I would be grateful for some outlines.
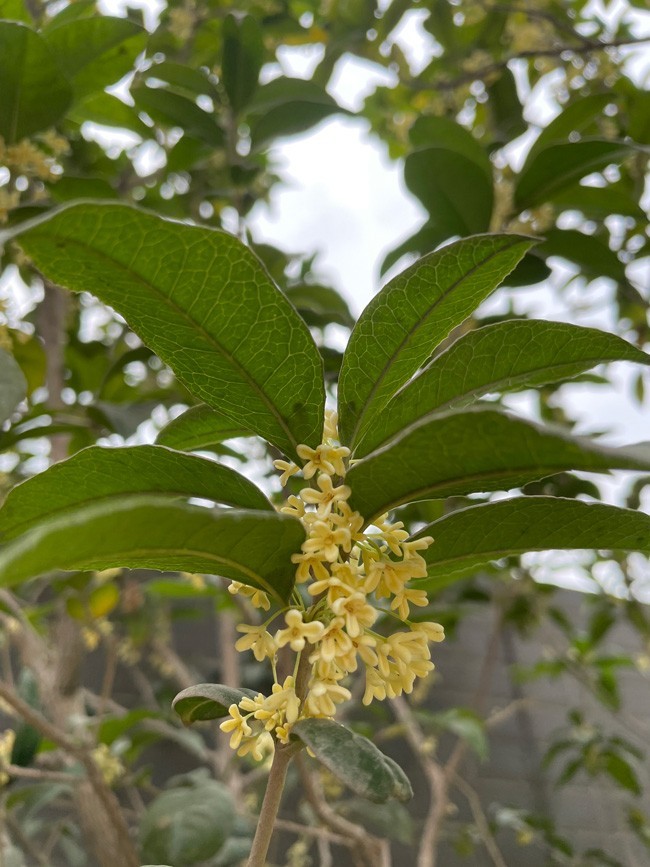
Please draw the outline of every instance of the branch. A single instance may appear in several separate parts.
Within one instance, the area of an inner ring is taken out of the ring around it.
[[[362,827],[341,816],[334,810],[329,805],[321,792],[317,790],[314,780],[303,753],[297,756],[297,763],[304,795],[318,819],[336,834],[345,838],[345,843],[355,856],[370,867],[390,867],[390,849],[387,841],[377,838],[370,834]]]
[[[123,867],[139,867],[139,861],[127,826],[116,798],[104,780],[90,753],[84,748],[78,745],[62,731],[51,723],[4,684],[0,681],[0,697],[22,717],[24,721],[31,725],[47,738],[55,743],[73,758],[80,762],[86,771],[88,782],[114,828],[116,836],[120,843],[121,855],[125,859]]]
[[[550,49],[532,49],[519,51],[499,60],[474,70],[469,70],[451,79],[440,77],[428,82],[412,78],[401,78],[401,83],[416,91],[450,91],[464,84],[483,79],[506,68],[511,61],[522,59],[531,59],[543,57],[560,57],[566,53],[581,55],[597,52],[619,47],[641,45],[650,42],[650,36],[639,38],[623,38],[602,42],[589,40],[580,45],[562,44]]]
[[[455,786],[462,792],[468,802],[476,825],[481,836],[486,849],[492,860],[495,867],[508,867],[497,845],[482,807],[479,796],[476,792],[465,780],[458,776],[456,776],[453,781]]]

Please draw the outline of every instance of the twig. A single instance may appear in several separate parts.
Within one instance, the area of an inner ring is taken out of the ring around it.
[[[289,820],[277,818],[274,826],[278,829],[293,833],[299,836],[304,835],[326,840],[334,844],[347,846],[350,843],[348,838],[335,833],[324,827],[305,825]]]
[[[70,739],[65,733],[51,723],[16,694],[5,684],[0,682],[0,697],[22,717],[24,721],[31,725],[47,738],[55,743],[71,756],[79,761],[84,766],[89,784],[98,800],[102,805],[106,814],[112,825],[120,845],[121,855],[124,860],[123,867],[139,867],[139,861],[120,807],[113,793],[106,784],[90,753]]]
[[[431,81],[425,81],[421,79],[403,78],[401,83],[415,91],[450,91],[464,84],[478,80],[482,80],[496,72],[502,71],[513,60],[547,57],[560,57],[566,53],[582,55],[619,47],[640,45],[650,42],[650,36],[640,38],[623,38],[611,40],[607,42],[589,41],[580,45],[573,45],[565,44],[546,49],[528,49],[513,53],[502,59],[486,65],[475,70],[469,70],[451,79],[447,79],[439,77]]]
[[[279,808],[286,779],[287,770],[291,759],[302,746],[294,744],[282,745],[276,743],[275,752],[259,817],[257,827],[248,862],[248,867],[265,867],[268,850],[274,830],[275,822]]]
[[[42,782],[47,781],[72,785],[79,780],[78,775],[61,772],[50,771],[13,765],[14,764],[4,764],[1,770],[12,777],[25,779]]]
[[[362,827],[341,816],[332,809],[323,796],[321,792],[317,791],[314,780],[306,761],[305,757],[302,753],[296,758],[304,795],[317,817],[336,834],[343,836],[346,840],[346,844],[357,858],[361,858],[368,867],[390,867],[390,849],[387,842],[371,835]]]
[[[459,776],[455,776],[453,783],[463,794],[468,802],[476,825],[478,829],[486,849],[495,867],[508,867],[498,847],[490,828],[481,804],[480,799],[474,789],[463,779]]]

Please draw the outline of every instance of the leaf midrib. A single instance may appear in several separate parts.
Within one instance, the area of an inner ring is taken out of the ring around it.
[[[237,370],[263,401],[285,434],[295,451],[298,444],[286,422],[283,416],[268,396],[236,358],[208,331],[188,313],[176,304],[173,299],[166,295],[148,279],[138,272],[130,270],[127,266],[112,257],[103,251],[96,250],[68,236],[59,236],[45,232],[40,234],[50,238],[55,242],[62,239],[67,243],[89,252],[99,260],[105,260],[136,279],[156,296],[161,298],[172,311],[198,330],[216,350],[218,354],[223,355]],[[220,411],[227,415],[226,411],[221,407]]]
[[[404,346],[428,321],[431,314],[442,301],[461,284],[475,273],[477,269],[483,266],[498,255],[523,242],[521,238],[517,238],[512,243],[492,252],[450,285],[427,309],[414,328],[408,331],[395,349],[392,355],[384,364],[379,376],[375,381],[364,404],[364,408],[361,412],[352,433],[351,442],[355,442],[357,435],[367,414],[377,390],[384,380],[389,369]]]
[[[482,392],[488,392],[492,387],[505,382],[512,384],[525,383],[528,377],[539,371],[546,370],[551,371],[581,362],[565,362],[543,366],[530,371],[525,375],[513,377],[508,380],[503,378],[486,383],[478,388],[463,392],[444,402],[436,405],[421,416],[408,422],[409,426],[429,415],[437,414],[450,409],[455,409],[458,402],[467,399],[471,399]],[[406,394],[410,388],[414,386],[415,381],[427,373],[426,367],[413,379],[403,385],[387,403],[385,408],[388,411],[392,402]],[[584,363],[589,365],[585,370],[590,369],[598,364],[624,360],[636,361],[632,359],[616,358],[599,358],[597,359],[586,359]],[[384,446],[399,434],[395,431],[379,443],[373,446],[372,451],[365,457],[369,457]],[[650,358],[646,361],[639,359],[636,363],[650,365]],[[538,385],[531,385],[532,388]]]
[[[373,514],[371,518],[366,520],[366,524],[372,523],[375,518],[387,511],[417,500],[423,495],[434,492],[458,481],[465,481],[469,482],[501,477],[506,473],[526,472],[526,467],[519,470],[511,470],[503,469],[452,477],[441,482],[416,489],[410,492],[404,497],[397,500],[393,500],[387,505],[383,506]],[[566,471],[567,467],[564,463],[557,465],[545,465],[539,468],[540,479],[551,473]],[[579,468],[585,472],[607,472],[613,468],[601,467]],[[467,493],[478,493],[477,489]],[[508,490],[519,485],[513,484]],[[436,496],[430,499],[437,499]]]

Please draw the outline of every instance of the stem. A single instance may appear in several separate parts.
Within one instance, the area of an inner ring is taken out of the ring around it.
[[[247,867],[265,867],[267,855],[277,816],[285,783],[289,763],[295,752],[300,748],[293,744],[285,745],[276,744],[276,747],[265,794]]]

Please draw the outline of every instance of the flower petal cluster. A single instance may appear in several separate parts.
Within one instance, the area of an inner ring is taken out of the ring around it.
[[[291,606],[260,625],[241,624],[237,628],[243,635],[236,643],[237,651],[251,650],[258,661],[270,658],[275,680],[270,696],[259,694],[230,707],[229,716],[220,729],[231,734],[230,745],[241,755],[251,753],[256,760],[269,749],[269,738],[287,744],[293,724],[304,717],[334,717],[338,705],[352,698],[346,683],[349,675],[361,667],[365,673],[364,705],[412,691],[417,677],[424,677],[434,668],[428,644],[444,640],[444,629],[438,622],[410,622],[411,608],[428,604],[425,592],[410,585],[411,580],[427,576],[427,566],[422,554],[434,540],[430,536],[411,539],[402,522],[391,522],[386,514],[366,528],[364,518],[348,506],[351,490],[344,482],[349,450],[338,443],[336,413],[327,412],[323,442],[315,448],[299,445],[296,452],[303,462],[302,475],[311,485],[288,497],[281,511],[302,521],[307,535],[300,552],[292,556],[297,586]],[[275,655],[284,647],[296,654],[294,673],[279,683]],[[231,592],[245,593],[257,608],[270,608],[266,594],[233,582]],[[401,628],[388,636],[372,630],[381,613],[400,623]],[[283,485],[300,470],[293,462],[275,461]],[[272,635],[267,627],[281,613],[286,624]],[[304,675],[295,679],[299,669]]]

